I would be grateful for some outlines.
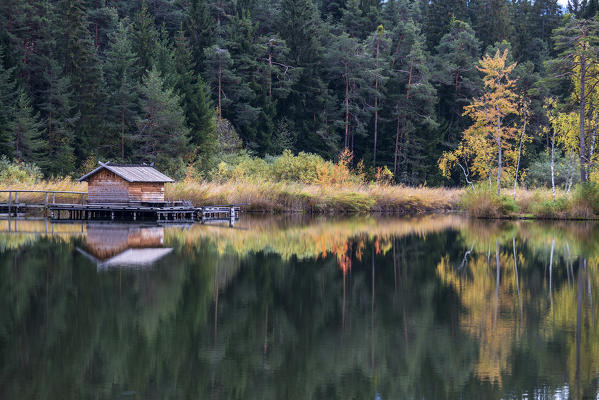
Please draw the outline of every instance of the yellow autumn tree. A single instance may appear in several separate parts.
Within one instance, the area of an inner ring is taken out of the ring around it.
[[[470,170],[478,177],[482,179],[490,178],[490,174],[493,170],[493,164],[497,165],[497,193],[500,193],[502,170],[506,165],[514,171],[518,153],[515,146],[518,130],[515,126],[505,123],[505,119],[511,115],[518,113],[518,97],[515,91],[516,80],[510,77],[517,63],[507,64],[508,52],[507,48],[502,54],[498,49],[494,56],[486,55],[479,61],[480,65],[477,69],[483,73],[484,91],[483,95],[472,100],[470,104],[465,107],[464,115],[468,116],[473,120],[473,124],[464,132],[463,138],[456,150],[444,153],[439,163],[442,173],[447,176],[452,168],[457,165],[461,168],[469,183]]]

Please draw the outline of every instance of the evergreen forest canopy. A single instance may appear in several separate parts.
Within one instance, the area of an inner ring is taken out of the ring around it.
[[[552,178],[565,186],[594,178],[596,126],[599,121],[599,45],[598,0],[571,0],[563,11],[556,0],[130,0],[3,0],[0,5],[0,155],[39,166],[47,177],[76,174],[99,159],[120,162],[152,162],[180,179],[190,165],[202,174],[215,167],[223,156],[240,152],[260,157],[280,154],[285,150],[313,153],[335,160],[345,148],[353,153],[354,163],[362,159],[368,170],[387,165],[399,184],[458,185],[496,176],[501,183],[517,178],[535,186],[548,184]]]

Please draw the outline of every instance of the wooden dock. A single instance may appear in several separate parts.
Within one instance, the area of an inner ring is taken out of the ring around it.
[[[69,220],[73,221],[90,220],[130,221],[149,220],[167,223],[172,222],[178,223],[185,222],[228,222],[231,226],[239,219],[240,205],[220,205],[195,207],[190,201],[169,201],[152,203],[144,202],[108,203],[89,204],[86,200],[87,192],[28,190],[1,190],[0,194],[8,193],[8,202],[0,204],[0,213],[5,214],[9,217],[22,215],[36,211],[54,220]],[[61,197],[70,199],[77,198],[77,202],[61,202]],[[23,200],[27,194],[28,201]]]

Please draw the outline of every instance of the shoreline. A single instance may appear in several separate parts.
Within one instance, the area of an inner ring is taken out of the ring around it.
[[[564,203],[567,195],[560,193],[558,203],[552,203],[552,192],[548,189],[527,190],[522,188],[517,191],[516,201],[505,195],[498,197],[489,190],[479,190],[397,186],[372,184],[352,185],[315,185],[292,182],[252,182],[236,181],[222,182],[192,181],[188,180],[165,185],[165,198],[172,200],[189,200],[196,206],[215,204],[243,204],[242,212],[255,215],[320,215],[341,216],[362,215],[385,216],[412,216],[457,214],[478,219],[560,221],[597,221],[599,217],[589,207],[585,208],[576,202]],[[31,185],[0,185],[0,189],[87,191],[87,185],[70,179],[37,182]],[[24,202],[38,200],[35,194],[21,197]],[[76,201],[66,196],[64,201]],[[572,193],[567,199],[574,198]],[[0,197],[0,202],[7,201]],[[561,209],[556,208],[559,202]]]

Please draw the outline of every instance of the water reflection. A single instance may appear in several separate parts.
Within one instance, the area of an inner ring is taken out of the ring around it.
[[[113,398],[127,395],[137,398],[255,398],[266,399],[343,398],[595,398],[599,375],[598,280],[599,227],[596,223],[477,222],[452,215],[410,219],[366,218],[302,220],[285,218],[241,220],[236,229],[212,226],[170,227],[127,225],[60,225],[46,231],[43,221],[20,222],[21,233],[9,232],[0,224],[0,305],[0,394],[1,398]],[[169,251],[147,263],[129,251],[148,250]]]
[[[77,247],[78,251],[97,264],[99,270],[122,267],[144,268],[150,267],[174,249],[164,247],[164,226],[149,226],[125,224],[102,224],[94,223],[87,225],[86,243],[84,248]]]

